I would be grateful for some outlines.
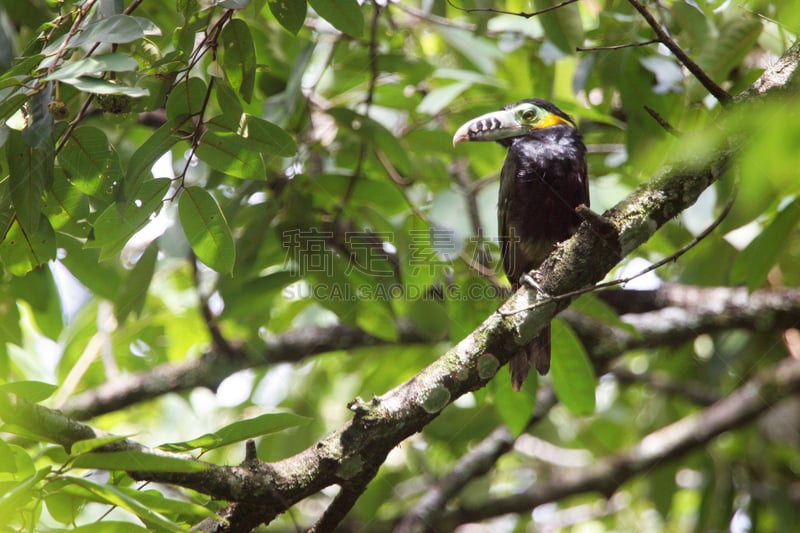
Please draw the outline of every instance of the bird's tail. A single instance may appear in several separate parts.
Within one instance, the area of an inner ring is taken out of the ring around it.
[[[509,364],[513,389],[519,391],[522,387],[531,367],[534,367],[540,375],[546,375],[550,367],[551,339],[551,332],[549,324],[524,349],[512,356]]]

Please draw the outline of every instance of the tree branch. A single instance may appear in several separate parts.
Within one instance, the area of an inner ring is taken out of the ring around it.
[[[654,291],[608,291],[599,293],[603,299],[624,314],[623,320],[634,327],[638,334],[599,323],[571,310],[563,315],[589,349],[592,361],[597,365],[630,350],[661,346],[678,346],[703,334],[711,334],[734,329],[742,329],[759,332],[779,331],[796,326],[800,318],[800,289],[765,289],[748,293],[747,288],[706,288],[677,285],[667,285]]]
[[[299,454],[270,464],[253,460],[235,467],[212,467],[200,473],[136,473],[135,477],[187,487],[235,503],[223,512],[232,524],[269,522],[290,506],[332,484],[346,486],[349,480],[368,475],[375,465],[382,464],[389,451],[436,418],[442,410],[460,396],[484,386],[521,346],[526,345],[555,315],[569,304],[569,298],[531,307],[544,299],[525,285],[470,334],[417,375],[384,394],[367,401],[358,398],[349,405],[355,416],[340,428]],[[598,240],[594,227],[584,223],[572,238],[559,246],[538,271],[541,286],[550,294],[563,294],[597,283],[624,257],[649,239],[660,227],[694,202],[704,189],[717,180],[733,152],[726,146],[662,167],[654,177],[604,215],[610,231]],[[628,478],[703,444],[722,432],[749,421],[789,393],[800,390],[800,362],[790,361],[747,383],[729,397],[700,412],[651,434],[635,447],[576,476],[539,484],[524,493],[492,502],[491,507],[464,509],[444,515],[444,524],[460,523],[509,512],[520,512],[564,496],[595,490],[609,494]],[[49,432],[60,426],[69,430],[69,438],[55,441],[69,446],[68,439],[92,438],[94,431],[51,410],[34,406],[49,419],[39,430]],[[15,423],[25,425],[25,400],[16,400],[16,404],[6,405]],[[298,344],[311,351],[318,349],[317,338],[310,344]],[[328,339],[340,349],[341,338]]]
[[[476,507],[466,507],[443,513],[440,520],[435,523],[436,530],[451,530],[463,523],[483,520],[509,513],[526,512],[542,504],[581,493],[596,492],[610,496],[627,480],[683,455],[692,450],[704,445],[719,435],[749,422],[789,395],[800,391],[800,361],[787,359],[780,365],[774,367],[746,383],[727,398],[717,402],[705,410],[681,419],[646,436],[636,445],[621,454],[609,457],[589,468],[584,469],[571,475],[565,474],[547,482],[539,483],[522,493],[503,498],[496,498]]]
[[[84,420],[169,393],[187,390],[197,387],[205,387],[215,390],[224,379],[236,371],[267,364],[299,361],[311,355],[340,350],[347,350],[384,344],[382,340],[371,336],[356,328],[341,325],[332,327],[321,327],[290,331],[267,340],[263,351],[259,354],[245,352],[241,348],[231,351],[221,351],[212,347],[198,358],[176,364],[161,365],[147,371],[129,374],[73,397],[61,408],[66,415],[79,420]],[[413,338],[407,337],[404,342],[411,342]]]
[[[695,63],[671,37],[644,5],[638,0],[629,0],[630,4],[637,10],[656,34],[660,40],[715,98],[722,104],[725,105],[732,103],[733,99],[731,95],[724,90],[711,79],[700,66]]]
[[[462,456],[451,471],[433,484],[418,501],[414,507],[406,513],[394,531],[398,533],[414,533],[422,531],[469,482],[489,472],[495,465],[498,459],[513,449],[516,438],[506,426],[500,426],[468,453]],[[557,402],[551,386],[540,390],[537,396],[536,409],[526,427],[530,428],[542,420]]]

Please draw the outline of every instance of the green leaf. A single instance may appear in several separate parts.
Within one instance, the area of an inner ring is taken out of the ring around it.
[[[215,199],[204,189],[200,187],[188,187],[181,194],[179,202],[179,217],[185,234],[194,252],[200,260],[215,271],[228,274],[232,273],[235,262],[235,246],[232,235],[224,216]]]
[[[158,178],[144,183],[135,196],[129,203],[122,207],[115,204],[108,206],[100,215],[94,223],[94,231],[95,241],[86,244],[87,246],[103,248],[100,255],[101,262],[119,253],[131,236],[139,230],[161,206],[164,198],[171,184],[170,180],[166,178]]]
[[[272,123],[257,117],[250,115],[246,115],[246,130],[244,134],[245,139],[253,144],[254,149],[268,154],[272,154],[287,157],[293,156],[297,151],[297,146],[293,138],[284,130]]]
[[[147,294],[155,269],[158,252],[158,244],[154,241],[146,249],[128,276],[125,283],[121,284],[115,303],[115,310],[118,322],[122,323],[132,311],[136,316],[141,313],[144,306]]]
[[[504,373],[492,381],[492,389],[494,393],[494,405],[501,418],[513,435],[518,436],[525,430],[534,411],[539,380],[536,373],[532,372],[525,381],[522,388],[519,392],[513,390],[509,376]]]
[[[354,37],[359,37],[363,34],[364,26],[364,19],[359,5],[357,0],[309,0],[309,4],[318,14],[329,22],[335,27],[341,31]]]
[[[472,86],[472,82],[458,81],[457,82],[441,87],[436,88],[427,93],[423,99],[417,107],[416,111],[423,115],[435,115],[447,107],[466,90]]]
[[[80,440],[74,443],[70,447],[70,454],[74,456],[89,453],[96,449],[107,445],[126,440],[127,437],[115,435]]]
[[[0,472],[6,472],[13,473],[17,472],[17,467],[15,458],[11,446],[3,440],[0,440]]]
[[[346,108],[334,108],[327,111],[334,118],[339,126],[350,130],[362,139],[376,148],[384,151],[387,157],[398,169],[403,174],[407,173],[411,167],[408,151],[400,142],[394,134],[377,121]]]
[[[170,516],[180,516],[183,521],[194,522],[198,522],[202,519],[207,518],[211,518],[220,521],[224,521],[221,517],[205,506],[185,501],[167,498],[163,494],[157,490],[141,490],[131,487],[119,487],[119,490],[145,505],[152,510]]]
[[[623,321],[616,312],[616,311],[595,295],[589,293],[581,296],[573,302],[572,307],[573,309],[598,321],[613,327],[621,329],[638,337],[639,333],[633,326]]]
[[[116,296],[122,281],[122,277],[117,269],[110,264],[101,262],[99,250],[89,249],[84,249],[82,242],[70,236],[60,235],[58,241],[58,246],[67,254],[60,258],[60,262],[85,286],[97,296],[112,301]]]
[[[3,487],[4,491],[0,498],[0,523],[13,523],[11,517],[22,509],[27,502],[40,495],[40,490],[35,486],[51,471],[48,465],[34,474],[17,483],[12,483]]]
[[[768,222],[759,235],[752,240],[740,253],[733,266],[731,276],[733,283],[746,283],[749,289],[753,290],[759,287],[765,282],[767,275],[772,267],[778,260],[786,248],[791,242],[790,235],[800,219],[800,197],[791,196],[783,199],[778,206],[773,218]]]
[[[19,110],[30,97],[29,95],[20,93],[13,94],[10,96],[4,95],[2,91],[0,91],[0,120],[4,120],[10,117]]]
[[[167,118],[174,121],[183,120],[190,116],[194,116],[201,113],[206,99],[207,86],[202,79],[196,77],[192,77],[174,87],[167,100],[166,105]]]
[[[147,36],[154,36],[161,35],[159,28],[146,18],[120,14],[108,17],[90,25],[68,44],[74,48],[86,44],[92,44],[97,42],[123,44],[135,41]]]
[[[230,176],[241,179],[250,179],[261,180],[266,179],[266,173],[262,155],[251,150],[247,142],[240,136],[233,133],[214,133],[208,130],[203,136],[195,153],[198,158],[212,168]]]
[[[208,124],[208,132],[224,139],[229,139],[236,135],[235,141],[239,147],[239,151],[250,151],[266,155],[278,155],[286,157],[293,156],[297,150],[296,144],[291,136],[275,124],[251,115],[246,115],[243,123],[238,120],[235,124],[231,122],[227,116],[216,116]]]
[[[565,54],[575,54],[577,46],[581,46],[583,39],[583,27],[579,7],[576,2],[539,15],[537,19],[541,24],[548,39]],[[560,3],[560,0],[534,0],[535,10],[541,10]]]
[[[58,162],[70,177],[86,182],[100,179],[107,174],[112,163],[117,161],[116,152],[111,149],[105,133],[97,128],[84,126],[76,128],[63,147],[58,156]]]
[[[268,0],[268,5],[272,13],[280,24],[291,33],[297,35],[305,20],[307,7],[306,0]]]
[[[383,301],[369,301],[358,307],[358,315],[356,321],[357,326],[369,334],[381,339],[391,342],[396,342],[398,339],[398,333],[395,318],[387,302]]]
[[[102,452],[90,452],[77,456],[72,463],[75,468],[94,468],[98,469],[147,472],[165,472],[186,473],[199,472],[208,469],[210,465],[191,460],[131,450],[132,451]]]
[[[450,319],[442,302],[437,301],[427,298],[414,298],[409,302],[408,307],[407,317],[413,326],[415,332],[427,339],[435,340],[439,340],[445,337],[449,331],[450,325]]]
[[[56,168],[54,182],[50,190],[46,192],[44,211],[56,231],[62,231],[74,235],[82,237],[87,235],[90,227],[87,219],[89,215],[89,202],[87,198],[66,176],[62,169]]]
[[[552,356],[551,373],[554,389],[558,398],[574,415],[579,416],[593,414],[595,407],[595,391],[597,384],[597,380],[583,345],[569,326],[562,321],[557,319],[551,322]]]
[[[201,449],[205,451],[256,437],[281,431],[308,423],[311,419],[290,413],[267,413],[254,418],[235,422],[216,431],[188,441],[164,444],[158,447],[168,451],[186,451],[196,449]]]
[[[45,151],[35,148],[23,139],[23,134],[13,129],[9,134],[8,145],[6,150],[9,169],[9,188],[17,219],[26,232],[33,233],[37,230],[41,218],[42,204],[42,197],[47,183],[52,182],[53,170],[53,160]]]
[[[37,381],[19,381],[15,382],[11,382],[0,385],[0,390],[14,394],[31,402],[40,402],[50,397],[59,386]]]
[[[57,340],[63,328],[62,304],[57,285],[53,277],[53,272],[48,268],[37,268],[22,277],[15,277],[9,281],[13,293],[18,300],[26,300],[30,305],[31,317],[41,333],[51,339]]]
[[[154,132],[149,137],[133,154],[128,165],[124,185],[126,196],[136,193],[145,175],[160,157],[164,155],[179,139],[175,133],[184,120],[169,120]]]
[[[212,118],[208,123],[209,127],[213,124],[215,124],[227,131],[238,132],[242,117],[243,111],[242,103],[234,90],[223,80],[219,80],[214,85],[214,91],[219,108],[224,112]]]
[[[36,53],[15,58],[16,63],[0,75],[0,80],[4,85],[7,81],[12,80],[14,85],[19,84],[26,78],[30,76],[37,68],[41,61],[45,58],[45,54]]]
[[[147,533],[149,530],[131,522],[127,522],[108,520],[103,520],[94,523],[86,524],[68,529],[72,533],[134,533],[138,532]]]
[[[140,518],[149,528],[177,532],[184,532],[185,528],[159,514],[129,495],[110,485],[97,483],[85,478],[71,477],[65,477],[70,483],[62,489],[66,493],[85,498],[101,503],[119,507],[132,513]]]
[[[85,76],[81,77],[65,79],[60,81],[70,85],[81,91],[95,94],[110,95],[116,94],[128,96],[132,98],[141,98],[149,95],[149,89],[142,87],[134,87],[121,85],[113,81]]]
[[[79,77],[96,75],[103,72],[113,71],[115,72],[136,71],[139,66],[138,62],[129,55],[121,53],[110,53],[101,55],[84,58],[65,65],[55,70],[44,79],[49,81],[73,79]]]
[[[86,502],[84,499],[69,495],[62,492],[56,488],[57,483],[48,484],[48,491],[43,499],[48,512],[54,519],[63,524],[74,524],[76,519]],[[51,533],[56,530],[50,529]],[[100,522],[102,525],[106,522]]]
[[[744,16],[733,17],[721,25],[717,38],[713,39],[707,39],[703,42],[704,46],[696,58],[696,62],[708,74],[710,78],[718,83],[722,83],[727,79],[730,72],[739,65],[744,57],[751,52],[763,28],[762,22],[754,14],[748,14]],[[706,93],[706,89],[695,80],[690,83],[690,98],[699,99]]]
[[[50,260],[55,259],[56,253],[56,242],[54,230],[46,217],[40,214],[40,220],[35,232],[26,232],[17,219],[13,222],[5,238],[0,245],[0,256],[9,272],[16,276],[24,276],[35,268],[45,264]]]
[[[256,55],[254,43],[247,23],[239,19],[232,19],[224,28],[221,35],[222,44],[224,52],[223,57],[223,63],[230,82],[233,86],[238,88],[240,94],[245,102],[250,102],[252,98],[256,74]]]

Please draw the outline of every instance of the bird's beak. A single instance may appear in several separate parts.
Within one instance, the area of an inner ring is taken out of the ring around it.
[[[453,137],[453,146],[463,141],[497,141],[505,138],[518,136],[525,132],[525,128],[517,119],[513,112],[509,110],[501,110],[482,115],[460,126]]]

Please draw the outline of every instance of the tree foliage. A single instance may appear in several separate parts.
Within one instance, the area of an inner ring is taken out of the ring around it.
[[[797,169],[800,6],[775,0],[642,2],[638,0],[533,1],[179,0],[173,3],[111,0],[0,2],[0,457],[0,529],[15,531],[184,531],[197,524],[202,530],[449,531],[476,521],[493,530],[789,531],[798,521],[797,479],[800,468],[800,291],[799,207]],[[505,150],[490,144],[451,147],[452,132],[472,117],[532,95],[550,100],[575,118],[589,148],[592,212],[576,235],[540,267],[541,292],[525,287],[511,296],[499,265],[495,199]],[[514,394],[504,366],[513,351],[553,319],[553,371]]]

